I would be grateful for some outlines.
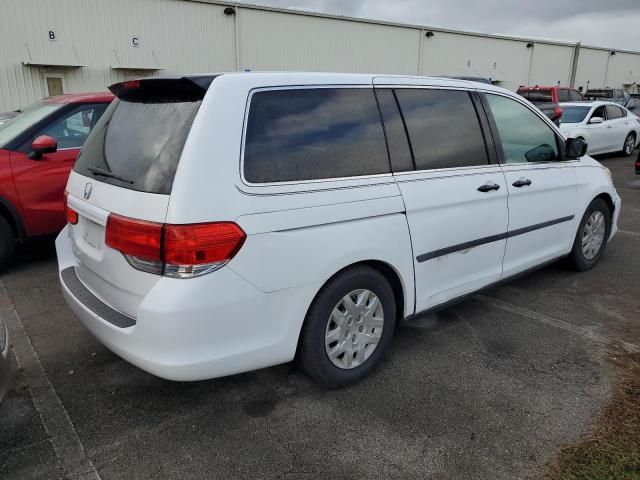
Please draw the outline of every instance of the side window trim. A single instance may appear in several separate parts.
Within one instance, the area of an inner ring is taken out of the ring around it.
[[[502,165],[535,165],[555,163],[566,161],[565,156],[565,142],[555,130],[549,125],[550,121],[540,113],[536,112],[523,102],[516,98],[496,92],[491,92],[479,91],[480,98],[489,122],[493,138],[495,142],[495,147],[498,157],[498,162]],[[510,163],[506,163],[505,156],[496,122],[487,99],[487,94],[501,96],[512,100],[527,108],[545,123],[554,134],[557,148],[559,153],[560,160],[555,161]]]
[[[483,136],[489,165],[499,164],[498,158],[499,156],[497,149],[497,143],[494,136],[493,129],[491,128],[489,116],[482,101],[482,98],[478,91],[472,91],[470,94],[479,121]]]

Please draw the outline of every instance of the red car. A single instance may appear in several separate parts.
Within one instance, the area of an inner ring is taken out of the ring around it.
[[[21,110],[17,115],[0,126],[0,269],[11,259],[16,243],[32,237],[56,233],[65,226],[64,207],[64,191],[69,173],[87,136],[114,98],[111,93],[95,93],[57,96],[45,99]]]

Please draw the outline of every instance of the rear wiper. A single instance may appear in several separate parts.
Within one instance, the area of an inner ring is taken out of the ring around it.
[[[98,167],[91,167],[86,168],[95,175],[102,176],[115,179],[127,183],[132,184],[135,182],[128,179],[115,174],[106,170],[104,170]]]

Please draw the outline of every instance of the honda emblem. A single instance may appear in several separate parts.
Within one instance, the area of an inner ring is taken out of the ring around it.
[[[84,199],[87,200],[90,198],[92,191],[92,185],[89,181],[85,186],[84,191]]]

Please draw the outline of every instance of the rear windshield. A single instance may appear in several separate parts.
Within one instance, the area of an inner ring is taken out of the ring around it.
[[[583,121],[587,115],[591,108],[590,106],[563,106],[562,108],[563,110],[562,123],[579,123]]]
[[[521,90],[517,92],[523,97],[533,103],[547,103],[552,102],[552,94],[551,90]]]
[[[149,193],[170,194],[180,157],[190,129],[201,103],[202,99],[154,96],[138,98],[122,98],[114,101],[97,124],[87,140],[74,168],[77,173],[117,186]]]
[[[613,92],[612,90],[589,90],[585,93],[587,97],[600,98],[612,98],[614,97]]]

